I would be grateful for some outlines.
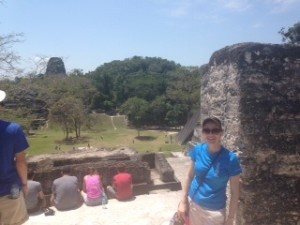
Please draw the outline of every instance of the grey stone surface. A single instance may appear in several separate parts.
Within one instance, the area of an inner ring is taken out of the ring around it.
[[[69,225],[169,225],[169,222],[173,214],[176,210],[181,196],[181,191],[176,191],[160,190],[155,194],[139,195],[132,201],[120,202],[116,200],[109,200],[106,210],[100,206],[90,207],[83,205],[79,208],[75,210],[65,211],[57,211],[52,207],[56,212],[54,216],[49,216],[45,217],[44,215],[39,213],[31,215],[28,221],[23,225],[56,225],[60,224]],[[175,172],[175,176],[181,181],[184,179],[188,164],[189,164],[189,158],[177,153],[176,157],[168,158],[168,160]]]
[[[300,88],[300,46],[288,45],[276,45],[252,43],[245,43],[226,47],[214,53],[210,60],[208,73],[202,78],[201,99],[201,118],[203,119],[209,115],[215,115],[221,119],[225,129],[225,133],[223,142],[226,147],[238,151],[240,156],[243,169],[239,212],[237,225],[252,225],[256,224],[265,225],[295,225],[300,223]]]
[[[66,75],[66,71],[64,63],[62,59],[58,57],[51,57],[48,62],[47,65],[46,71],[46,75]]]

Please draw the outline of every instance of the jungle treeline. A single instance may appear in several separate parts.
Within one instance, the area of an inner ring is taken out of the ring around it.
[[[8,79],[0,81],[0,89],[5,90],[8,94],[5,107],[6,117],[16,120],[29,129],[35,121],[42,119],[49,120],[59,124],[68,123],[74,124],[64,129],[74,129],[76,119],[77,121],[77,126],[89,125],[88,115],[94,112],[101,112],[109,114],[123,114],[127,115],[129,120],[132,125],[137,127],[146,126],[179,126],[185,123],[195,110],[199,110],[200,100],[200,81],[201,75],[205,73],[206,66],[196,67],[184,67],[172,61],[156,57],[143,57],[136,56],[123,60],[116,60],[109,63],[106,63],[87,73],[83,73],[80,69],[73,70],[66,75],[49,75],[41,74],[25,77],[17,77],[13,80]]]

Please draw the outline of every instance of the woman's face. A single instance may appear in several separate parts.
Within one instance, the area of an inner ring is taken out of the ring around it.
[[[202,134],[207,144],[213,145],[220,144],[221,142],[222,137],[223,133],[222,129],[220,127],[213,123],[206,123],[202,129]]]

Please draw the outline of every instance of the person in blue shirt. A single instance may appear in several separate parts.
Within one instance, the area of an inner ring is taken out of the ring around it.
[[[178,214],[181,219],[185,221],[185,224],[194,225],[233,225],[234,219],[238,205],[239,191],[240,175],[242,171],[237,155],[233,152],[223,147],[221,143],[223,132],[221,121],[215,117],[209,117],[204,120],[202,124],[202,136],[205,142],[197,145],[190,151],[191,162],[188,171],[182,190],[182,198],[178,208]],[[226,215],[226,202],[227,198],[226,193],[226,189],[228,181],[230,182],[230,189],[231,195],[229,204],[228,215]]]
[[[27,164],[25,151],[29,146],[22,129],[20,125],[16,123],[0,120],[0,224],[11,225],[18,225],[24,223],[28,218],[24,197],[28,192],[27,179]],[[4,91],[0,90],[0,103],[5,99],[6,95]]]

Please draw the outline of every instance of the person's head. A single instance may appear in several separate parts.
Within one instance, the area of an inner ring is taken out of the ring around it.
[[[70,175],[71,173],[71,167],[68,165],[64,166],[63,166],[62,170],[62,174],[65,175]]]
[[[90,175],[97,174],[98,173],[96,169],[93,167],[88,167],[88,172]]]
[[[119,164],[117,168],[117,172],[120,173],[124,173],[126,169],[125,170],[125,165],[123,164]]]
[[[204,120],[202,124],[202,135],[207,143],[210,144],[220,144],[222,135],[223,135],[223,131],[221,121],[216,117],[209,117],[205,119]]]
[[[29,180],[33,180],[35,173],[35,171],[33,170],[28,170],[28,172],[27,176]]]

